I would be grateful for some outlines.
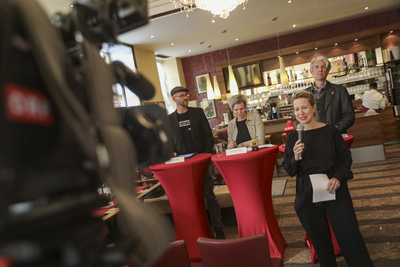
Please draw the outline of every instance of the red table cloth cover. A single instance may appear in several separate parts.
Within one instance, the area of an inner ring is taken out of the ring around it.
[[[206,174],[212,154],[208,153],[201,153],[180,163],[167,164],[163,163],[151,166],[150,168],[157,178],[165,190],[172,210],[175,232],[175,240],[185,240],[188,251],[189,257],[191,261],[201,261],[201,256],[197,244],[198,237],[204,237],[215,238],[210,226],[206,212],[205,199],[204,195]]]
[[[275,144],[273,147],[264,148],[243,154],[227,156],[224,151],[223,156],[213,155],[212,160],[219,170],[225,181],[229,189],[234,206],[238,225],[239,237],[246,237],[261,233],[266,233],[268,237],[270,253],[271,258],[283,258],[286,243],[281,232],[274,212],[271,193],[273,174],[278,148]]]

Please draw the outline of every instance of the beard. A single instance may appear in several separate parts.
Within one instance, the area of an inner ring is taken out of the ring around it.
[[[187,106],[188,108],[188,100],[184,100],[184,101],[178,103],[179,105],[186,108]]]

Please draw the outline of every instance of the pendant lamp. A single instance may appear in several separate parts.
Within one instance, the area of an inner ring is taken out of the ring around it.
[[[203,58],[203,62],[205,67],[205,70],[207,74],[206,79],[207,96],[207,98],[210,100],[214,99],[214,92],[211,83],[210,79],[210,75],[208,74],[206,64],[205,65],[204,51],[203,46],[204,42],[203,40],[200,44],[202,45]]]
[[[214,72],[213,83],[214,81],[214,99],[221,99],[221,94],[220,89],[218,84],[216,75],[214,65],[214,63],[211,52],[210,51],[210,56]],[[208,48],[209,48],[212,46],[210,45]]]
[[[229,78],[229,83],[230,91],[232,95],[237,95],[239,93],[238,90],[238,86],[236,81],[235,78],[232,67],[231,65],[228,66]]]
[[[285,86],[288,85],[289,85],[289,81],[288,77],[283,60],[283,59],[280,55],[279,57],[280,69],[280,73],[281,85]]]
[[[228,68],[229,78],[229,83],[230,91],[232,95],[237,95],[239,92],[237,82],[236,82],[232,67],[230,63],[229,53],[227,48],[225,36],[224,34],[224,39],[225,42],[228,59],[229,64]],[[225,30],[221,33],[225,34],[227,30]]]
[[[278,46],[278,51],[279,57],[278,55],[280,67],[280,75],[281,85],[285,86],[288,85],[289,85],[289,79],[287,73],[285,69],[285,65],[284,64],[283,59],[280,53],[279,38],[278,32],[276,31]],[[273,18],[272,21],[274,21],[275,27],[275,29],[277,29],[276,25],[277,17]]]
[[[210,79],[210,75],[208,75],[206,76],[207,84],[207,98],[210,100],[214,99],[214,93],[211,83]]]
[[[218,84],[216,75],[212,78],[214,78],[214,99],[221,99],[221,94],[220,89]]]

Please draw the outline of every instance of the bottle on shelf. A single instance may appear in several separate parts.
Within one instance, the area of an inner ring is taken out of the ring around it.
[[[271,86],[272,85],[271,78],[269,73],[267,73],[267,81],[269,86]]]

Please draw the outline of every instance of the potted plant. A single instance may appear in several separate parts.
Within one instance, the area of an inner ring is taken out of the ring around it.
[[[281,83],[280,78],[280,73],[281,72],[277,71],[276,72],[277,83],[280,84]]]

